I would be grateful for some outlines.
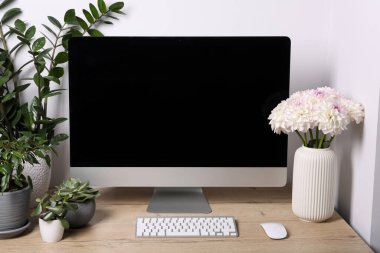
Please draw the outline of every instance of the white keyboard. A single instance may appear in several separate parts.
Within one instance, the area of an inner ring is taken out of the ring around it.
[[[141,217],[137,218],[136,227],[136,237],[237,237],[238,233],[236,223],[234,217],[205,216],[173,217]]]

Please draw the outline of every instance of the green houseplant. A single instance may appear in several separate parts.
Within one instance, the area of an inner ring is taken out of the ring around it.
[[[68,61],[68,40],[74,36],[104,36],[97,28],[103,24],[112,24],[111,19],[116,20],[115,14],[125,14],[120,10],[124,7],[124,2],[117,2],[107,6],[103,0],[98,0],[96,6],[90,2],[88,9],[81,10],[85,18],[78,17],[74,9],[66,10],[62,22],[53,16],[48,16],[49,25],[42,24],[45,29],[40,37],[37,28],[18,18],[22,11],[18,7],[13,8],[9,7],[15,0],[2,0],[0,4],[0,10],[3,14],[0,20],[0,165],[0,189],[2,193],[14,192],[32,186],[32,181],[24,173],[25,163],[37,164],[44,160],[50,167],[50,153],[55,152],[55,146],[69,137],[63,133],[56,133],[56,126],[67,119],[60,117],[51,117],[48,111],[50,98],[61,94],[63,90],[59,87],[64,71],[63,65]],[[18,66],[14,64],[16,58],[24,59],[23,54],[30,57]],[[4,217],[2,211],[7,210],[12,210],[20,208],[4,208],[0,204],[0,217]],[[26,89],[36,92],[31,96],[26,96]],[[12,228],[2,226],[2,222],[0,220],[0,231]],[[22,224],[26,222],[26,218],[23,218]]]
[[[57,187],[57,194],[67,199],[68,202],[73,203],[77,206],[77,210],[71,210],[67,213],[66,218],[72,228],[77,228],[85,226],[91,220],[94,215],[96,207],[95,199],[100,195],[99,190],[95,189],[91,187],[89,181],[82,181],[76,178],[69,178]]]
[[[51,195],[47,194],[42,198],[38,198],[36,201],[38,204],[31,216],[38,216],[39,218],[40,231],[42,239],[47,242],[55,242],[60,241],[62,237],[65,229],[69,228],[69,224],[65,218],[66,215],[69,210],[74,210],[78,207],[76,205],[68,202],[68,196],[63,196],[58,193],[59,192],[55,192]]]
[[[36,198],[37,205],[31,216],[38,216],[40,228],[41,236],[44,241],[50,242],[54,242],[58,241],[62,238],[64,229],[81,227],[87,224],[93,216],[95,211],[95,198],[99,196],[99,191],[90,187],[88,181],[83,182],[75,178],[69,178],[60,185],[55,187],[55,191],[50,194],[46,193],[43,198]]]

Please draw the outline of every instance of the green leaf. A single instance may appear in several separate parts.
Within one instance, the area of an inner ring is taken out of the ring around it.
[[[15,0],[4,0],[0,5],[0,9],[1,9],[5,7],[9,4],[13,2]]]
[[[109,15],[107,15],[107,17],[117,20],[119,20],[119,18]]]
[[[46,214],[43,218],[45,221],[54,220],[54,216],[55,217],[53,212],[50,212],[46,213]]]
[[[14,119],[12,120],[11,125],[13,127],[15,127],[17,123],[18,123],[21,118],[22,114],[21,110],[18,110]]]
[[[16,92],[20,92],[24,90],[31,85],[29,84],[31,83],[29,83],[22,85],[18,85],[15,90]]]
[[[64,63],[68,61],[68,53],[64,52],[59,52],[56,56],[54,60],[55,64],[60,64]]]
[[[30,176],[27,176],[27,182],[31,189],[33,189],[33,184],[32,180]]]
[[[12,27],[9,27],[10,32],[9,30],[10,33],[14,33],[18,35],[23,37],[25,35],[23,33],[16,29]]]
[[[124,7],[124,3],[122,2],[118,2],[111,4],[109,7],[110,10],[114,12],[114,11],[118,11]]]
[[[101,13],[104,14],[107,12],[107,8],[105,3],[104,0],[98,0],[97,5],[98,3],[98,7]]]
[[[114,24],[110,21],[103,21],[103,23],[111,25]]]
[[[75,11],[74,9],[70,9],[65,13],[64,18],[65,23],[75,25],[79,24],[78,23],[76,17]]]
[[[2,22],[3,24],[10,20],[22,12],[20,8],[12,8],[5,12],[1,20],[1,24]]]
[[[102,37],[104,36],[99,30],[95,29],[89,29],[87,32],[93,37]]]
[[[4,74],[0,76],[0,86],[1,86],[10,80],[11,75],[12,75],[11,71],[7,70]]]
[[[60,84],[60,80],[57,78],[53,76],[45,76],[45,78],[58,84]]]
[[[46,163],[50,168],[51,165],[51,160],[49,155],[45,155],[44,158],[44,159]]]
[[[91,13],[84,9],[83,8],[83,13],[85,16],[87,20],[90,24],[93,24],[94,23],[94,19],[91,14]]]
[[[60,22],[55,18],[52,16],[48,16],[48,20],[54,25],[60,29],[62,28],[62,26]]]
[[[86,31],[89,27],[88,26],[86,22],[86,20],[85,22],[82,18],[78,17],[77,16],[77,20],[82,29]]]
[[[32,39],[36,32],[36,28],[35,26],[31,26],[26,32],[25,35],[25,39],[30,40]]]
[[[116,13],[121,14],[123,15],[125,15],[127,14],[122,11],[118,10],[112,12]]]
[[[46,65],[46,61],[45,63],[44,59],[39,59],[39,61],[37,61],[34,63],[36,70],[37,68],[38,73],[42,73],[43,72]]]
[[[25,37],[17,36],[18,39],[22,42],[27,45],[30,45],[30,41],[24,38]]]
[[[32,46],[32,50],[36,52],[43,48],[45,45],[46,41],[45,37],[41,37],[36,40],[34,42]]]
[[[37,207],[34,209],[31,215],[33,217],[40,215],[42,211],[42,204],[40,203],[38,203]]]
[[[62,37],[62,45],[66,51],[67,49],[68,51],[68,41],[72,36],[70,33],[70,32],[66,34]]]
[[[51,69],[49,73],[49,76],[52,76],[58,78],[62,77],[64,74],[64,69],[61,67],[55,67]]]
[[[24,33],[26,29],[26,24],[22,21],[19,19],[17,19],[14,24],[15,24],[15,26],[20,32]]]
[[[42,51],[37,55],[36,60],[39,61],[43,60],[44,57],[48,55],[48,53],[53,49],[49,48],[47,49],[46,49]]]
[[[54,35],[55,38],[58,38],[58,35],[52,30],[54,29],[52,29],[48,26],[44,24],[41,25],[44,26],[46,30],[47,30],[53,35]]]
[[[69,229],[69,224],[67,220],[63,219],[59,219],[61,223],[64,228],[65,229]]]
[[[91,13],[92,13],[92,15],[95,19],[99,19],[99,13],[96,8],[91,2],[89,5]]]
[[[14,97],[16,93],[14,92],[12,92],[7,94],[2,98],[1,102],[4,103],[10,100]]]
[[[40,88],[43,87],[44,83],[44,79],[43,78],[40,74],[36,73],[33,78],[34,81],[38,88],[39,86]]]
[[[68,137],[68,135],[64,134],[58,134],[54,136],[51,140],[51,144],[53,145],[57,145],[62,141],[67,139]]]
[[[76,29],[72,28],[70,31],[70,32],[73,38],[74,37],[80,37],[84,35],[79,31]]]
[[[42,97],[45,98],[56,96],[61,94],[61,92],[51,92],[47,93],[47,94]]]

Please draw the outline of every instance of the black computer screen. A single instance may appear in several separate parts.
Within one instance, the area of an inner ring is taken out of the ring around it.
[[[70,148],[71,166],[114,167],[190,167],[217,166],[282,167],[287,165],[287,136],[274,134],[269,124],[268,117],[272,109],[282,100],[289,96],[290,40],[286,37],[83,37],[69,39]]]

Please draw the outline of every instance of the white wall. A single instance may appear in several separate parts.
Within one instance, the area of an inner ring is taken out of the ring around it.
[[[334,148],[340,158],[339,193],[337,204],[337,209],[342,215],[367,242],[373,243],[380,238],[371,238],[372,231],[376,226],[372,221],[374,200],[374,186],[380,184],[379,178],[375,183],[376,144],[378,133],[378,122],[380,79],[379,71],[380,61],[380,20],[376,10],[380,9],[380,2],[375,0],[365,0],[361,1],[349,0],[334,0],[332,6],[332,24],[329,35],[330,41],[330,59],[331,69],[330,83],[338,90],[347,96],[356,99],[364,104],[366,112],[365,124],[358,126],[351,126],[350,130],[336,138]],[[377,228],[380,226],[377,221]]]
[[[369,243],[371,239],[371,232],[375,228],[371,224],[374,199],[374,180],[377,130],[379,98],[379,81],[378,70],[380,55],[378,50],[380,44],[379,21],[375,11],[380,9],[379,2],[375,0],[332,0],[311,1],[295,0],[282,1],[278,0],[142,0],[128,0],[125,10],[129,15],[122,17],[115,25],[101,28],[104,34],[121,36],[136,35],[283,35],[291,37],[292,44],[290,92],[325,85],[332,85],[345,95],[352,97],[364,103],[367,114],[364,125],[354,126],[337,138],[334,147],[341,159],[340,185],[337,206],[343,215],[363,237]],[[15,3],[24,10],[23,18],[41,28],[40,24],[48,22],[45,16],[63,17],[64,11],[74,7],[78,12],[87,5],[88,1],[67,0],[63,1],[40,0],[30,1],[19,1]],[[60,183],[62,179],[68,176],[69,166],[69,141],[58,147],[59,157],[54,159],[52,185]],[[50,112],[57,115],[68,117],[68,98],[67,93],[54,101],[56,105]],[[290,134],[289,143],[289,178],[291,181],[294,150],[301,144],[295,136]],[[68,121],[59,128],[68,133]],[[62,86],[67,87],[67,77]],[[376,186],[380,185],[378,176]]]
[[[285,35],[291,38],[292,44],[290,88],[292,92],[300,89],[327,84],[328,75],[327,54],[328,35],[325,28],[329,26],[329,9],[328,0],[314,2],[298,0],[283,1],[273,0],[264,1],[252,0],[149,0],[129,0],[125,9],[128,15],[123,17],[112,26],[101,27],[101,31],[106,35],[122,36],[135,35],[253,35],[261,36],[270,35]],[[89,1],[77,1],[73,0],[59,1],[40,0],[36,1],[16,1],[17,6],[21,7],[24,11],[23,18],[38,27],[42,28],[41,24],[48,23],[46,16],[51,15],[62,19],[65,10],[72,8],[76,9],[78,14],[88,5]],[[59,157],[54,158],[52,185],[60,183],[62,179],[68,177],[69,159],[69,142],[67,141],[58,148]],[[57,106],[50,110],[51,114],[68,117],[68,98],[67,93],[57,98]],[[289,139],[289,169],[292,168],[294,150],[301,144],[297,138],[291,135]],[[60,126],[59,130],[68,132],[68,121]],[[291,181],[292,170],[288,170],[288,177]],[[63,87],[67,87],[67,80],[63,81]]]
[[[380,198],[377,196],[380,196],[380,134],[377,135],[376,154],[375,176],[374,195],[373,193],[372,223],[371,236],[370,240],[372,248],[377,252],[380,252],[380,214]],[[379,98],[378,115],[377,133],[380,133],[380,100]],[[379,95],[380,97],[380,92]]]

